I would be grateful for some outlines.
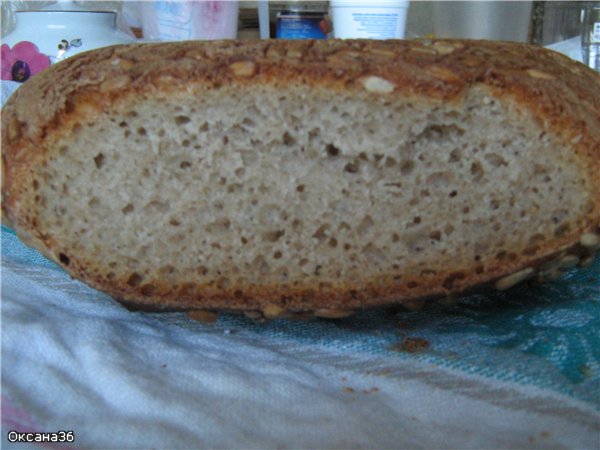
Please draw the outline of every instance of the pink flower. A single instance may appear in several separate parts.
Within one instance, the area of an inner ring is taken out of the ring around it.
[[[23,41],[14,45],[12,49],[7,45],[3,44],[0,49],[1,57],[1,79],[22,82],[46,68],[50,65],[50,60],[48,56],[40,53],[36,45],[27,41]]]

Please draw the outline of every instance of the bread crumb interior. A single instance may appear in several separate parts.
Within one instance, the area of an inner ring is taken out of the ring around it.
[[[95,121],[80,126],[72,138],[65,138],[36,180],[40,222],[49,235],[63,235],[62,261],[77,260],[98,267],[99,275],[106,280],[122,280],[152,296],[158,283],[210,285],[220,289],[278,284],[293,286],[338,285],[361,287],[376,280],[426,279],[451,271],[443,285],[450,290],[454,282],[472,271],[483,273],[522,256],[535,256],[544,242],[568,233],[575,225],[571,211],[583,213],[590,203],[575,159],[536,126],[534,119],[508,101],[500,102],[481,89],[473,88],[460,101],[434,104],[395,96],[335,92],[293,85],[285,89],[255,86],[235,89],[225,88],[177,98],[146,98],[101,114]]]

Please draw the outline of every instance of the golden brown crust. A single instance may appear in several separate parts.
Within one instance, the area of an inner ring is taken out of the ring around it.
[[[23,217],[21,175],[47,158],[57,129],[64,135],[106,106],[124,97],[181,91],[195,92],[230,84],[260,83],[284,86],[298,82],[340,90],[382,90],[393,95],[412,96],[451,101],[476,84],[485,86],[499,96],[512,97],[539,119],[540,128],[561,138],[590,171],[595,198],[600,199],[600,76],[592,70],[561,55],[535,46],[501,42],[442,40],[396,41],[328,41],[190,42],[109,47],[78,55],[33,78],[7,102],[2,115],[2,218],[13,224],[24,240],[60,263],[57,246]],[[467,291],[480,284],[491,284],[512,273],[535,267],[535,271],[524,273],[526,278],[540,273],[539,266],[572,255],[582,260],[591,258],[598,246],[583,245],[579,242],[586,234],[599,232],[600,202],[596,202],[584,225],[528,261],[507,262],[484,274],[443,274],[443,281],[435,277],[413,289],[406,278],[400,285],[387,280],[376,280],[358,290],[328,284],[299,289],[292,287],[253,287],[240,292],[205,285],[187,292],[185,285],[175,292],[160,285],[145,293],[121,280],[107,281],[91,267],[81,267],[74,261],[67,269],[75,276],[137,306],[184,309],[192,308],[260,311],[271,317],[306,311],[323,316],[341,316],[346,311],[424,297],[438,297]]]

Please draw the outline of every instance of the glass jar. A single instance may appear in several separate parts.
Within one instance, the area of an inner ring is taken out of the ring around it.
[[[279,1],[269,2],[270,30],[270,35],[276,38],[285,39],[323,39],[327,38],[331,28],[328,16],[329,1],[299,1],[291,0],[289,1]]]

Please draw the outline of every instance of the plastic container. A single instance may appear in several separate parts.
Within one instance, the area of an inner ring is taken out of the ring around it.
[[[329,29],[330,28],[327,16],[329,2],[325,1],[315,1],[290,0],[286,1],[274,1],[268,3],[270,20],[270,36],[280,39],[324,39],[328,37]]]
[[[407,13],[410,1],[394,0],[332,0],[330,3],[333,22],[333,37],[343,39],[352,38],[375,39],[404,39]]]
[[[206,1],[124,1],[122,10],[125,21],[131,28],[142,28],[144,41],[214,40],[225,39],[236,39],[237,33],[239,8],[238,1],[230,0]]]

